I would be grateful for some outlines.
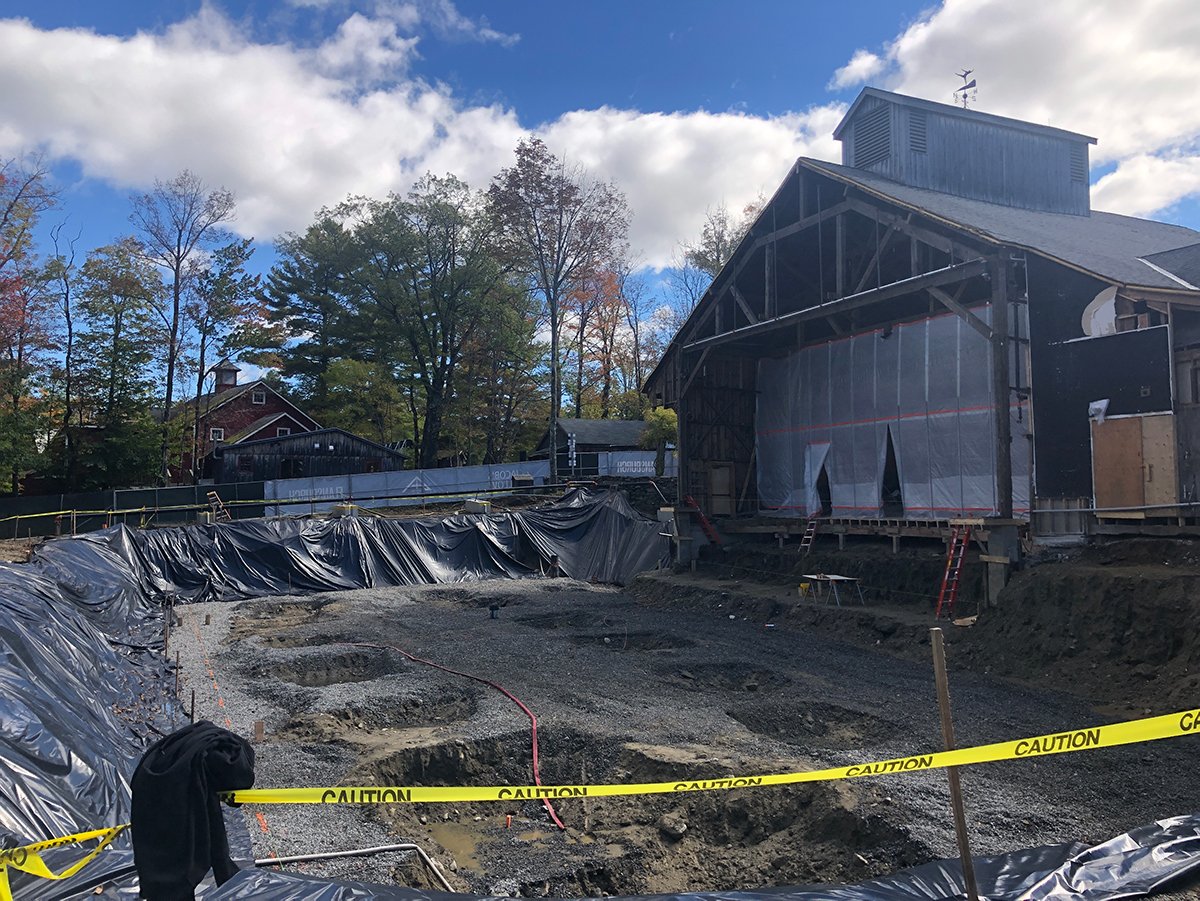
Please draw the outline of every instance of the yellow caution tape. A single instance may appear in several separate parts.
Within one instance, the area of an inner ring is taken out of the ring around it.
[[[1177,713],[966,748],[827,769],[791,773],[633,784],[456,787],[398,786],[351,786],[241,790],[221,795],[224,799],[241,804],[365,804],[479,802],[608,797],[722,790],[900,774],[1015,759],[1024,759],[1180,737],[1200,732],[1200,708]],[[93,860],[126,828],[127,824],[57,838],[17,848],[0,850],[0,901],[13,901],[6,872],[9,867],[47,879],[60,880],[73,875]],[[38,852],[98,839],[98,846],[68,868],[58,873],[51,871]]]
[[[1172,714],[973,747],[827,769],[791,773],[633,784],[454,787],[402,786],[350,786],[240,790],[224,795],[228,801],[252,804],[372,804],[474,802],[607,797],[719,790],[847,779],[871,776],[913,773],[949,767],[1060,754],[1184,736],[1200,730],[1200,708]]]
[[[74,875],[95,859],[122,832],[128,828],[128,824],[78,833],[11,849],[0,849],[0,901],[13,901],[7,872],[10,867],[44,879],[61,880]],[[82,858],[67,868],[57,873],[51,870],[42,857],[41,852],[60,847],[77,844],[99,839],[99,844]]]

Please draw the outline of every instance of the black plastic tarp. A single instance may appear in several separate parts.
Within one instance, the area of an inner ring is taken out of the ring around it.
[[[417,584],[438,584],[494,578],[517,578],[544,573],[555,556],[563,574],[580,580],[624,584],[638,573],[669,561],[669,541],[659,524],[638,514],[619,491],[591,492],[581,489],[569,493],[561,503],[543,508],[493,515],[459,515],[437,520],[401,520],[359,516],[257,520],[131,532],[115,529],[75,539],[95,544],[124,561],[149,592],[183,601],[233,600],[267,595]]]

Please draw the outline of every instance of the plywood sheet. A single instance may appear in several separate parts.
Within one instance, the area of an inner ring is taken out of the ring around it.
[[[1097,508],[1144,506],[1145,500],[1143,477],[1142,421],[1140,417],[1108,419],[1101,423],[1092,421],[1092,458],[1095,498]]]
[[[1178,484],[1176,462],[1176,450],[1174,417],[1170,415],[1142,416],[1142,450],[1144,469],[1144,493],[1146,506],[1158,506],[1178,503]]]
[[[732,516],[734,511],[733,486],[733,466],[726,464],[712,464],[709,473],[710,500],[711,514],[721,516]]]

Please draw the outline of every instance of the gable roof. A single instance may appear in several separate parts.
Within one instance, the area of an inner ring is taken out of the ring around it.
[[[1180,282],[1181,286],[1195,290],[1200,290],[1200,242],[1175,249],[1148,255],[1142,261],[1152,267],[1166,271]]]
[[[849,108],[833,132],[834,140],[841,140],[843,132],[867,98],[873,98],[903,106],[921,109],[941,115],[950,116],[1021,131],[1094,144],[1099,143],[1095,137],[1026,121],[983,112],[888,91],[872,87],[864,87]]]
[[[1200,233],[1183,226],[1098,211],[1082,216],[1011,207],[905,185],[867,171],[802,157],[798,165],[857,187],[874,196],[935,219],[993,243],[1022,248],[1122,285],[1186,291],[1178,281],[1146,264],[1141,258],[1200,243]]]
[[[288,412],[281,412],[264,416],[252,422],[230,438],[226,439],[225,444],[235,444],[244,443],[244,439],[267,427],[272,423],[288,417],[294,421],[299,418]],[[298,434],[308,433],[306,431]]]
[[[337,435],[362,445],[379,453],[380,455],[404,460],[407,456],[398,450],[337,427],[329,427],[305,432],[300,432],[285,436],[268,437],[251,441],[242,441],[235,446],[238,451],[249,450],[269,450],[271,444],[290,442],[297,438],[319,440],[323,437]],[[230,445],[226,444],[225,448],[230,450]]]
[[[586,419],[558,419],[559,430],[564,436],[574,434],[577,445],[598,445],[618,447],[635,447],[640,445],[642,434],[646,427],[646,422],[637,420]],[[548,444],[548,430],[538,447],[543,450]]]
[[[263,378],[221,391],[210,392],[173,404],[171,419],[191,414],[199,404],[200,415],[205,418],[224,405],[253,389],[269,391],[289,406],[304,420],[312,424],[313,430],[320,429],[319,423],[295,403],[275,389]]]

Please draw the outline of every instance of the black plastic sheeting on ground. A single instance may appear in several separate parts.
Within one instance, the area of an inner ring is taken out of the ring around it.
[[[7,847],[128,822],[131,802],[127,779],[145,746],[172,727],[165,660],[153,650],[162,623],[158,605],[149,598],[117,552],[85,541],[65,540],[51,543],[28,565],[0,565],[0,845]],[[121,836],[115,847],[69,882],[52,882],[9,871],[17,898],[64,898],[68,889],[122,869],[131,862],[127,838]],[[60,869],[79,857],[79,851],[63,849],[45,854],[52,868]]]
[[[1098,901],[1144,895],[1200,867],[1200,814],[1173,818],[1139,829],[1092,848],[1079,844],[1056,845],[974,860],[979,896],[990,901]],[[777,887],[746,891],[699,892],[664,895],[628,896],[625,901],[880,901],[948,901],[966,898],[960,862],[942,860],[852,886]],[[244,870],[215,892],[205,896],[205,901],[240,901],[253,898],[262,901],[470,901],[477,896],[344,882],[335,883],[314,878],[260,870]]]

